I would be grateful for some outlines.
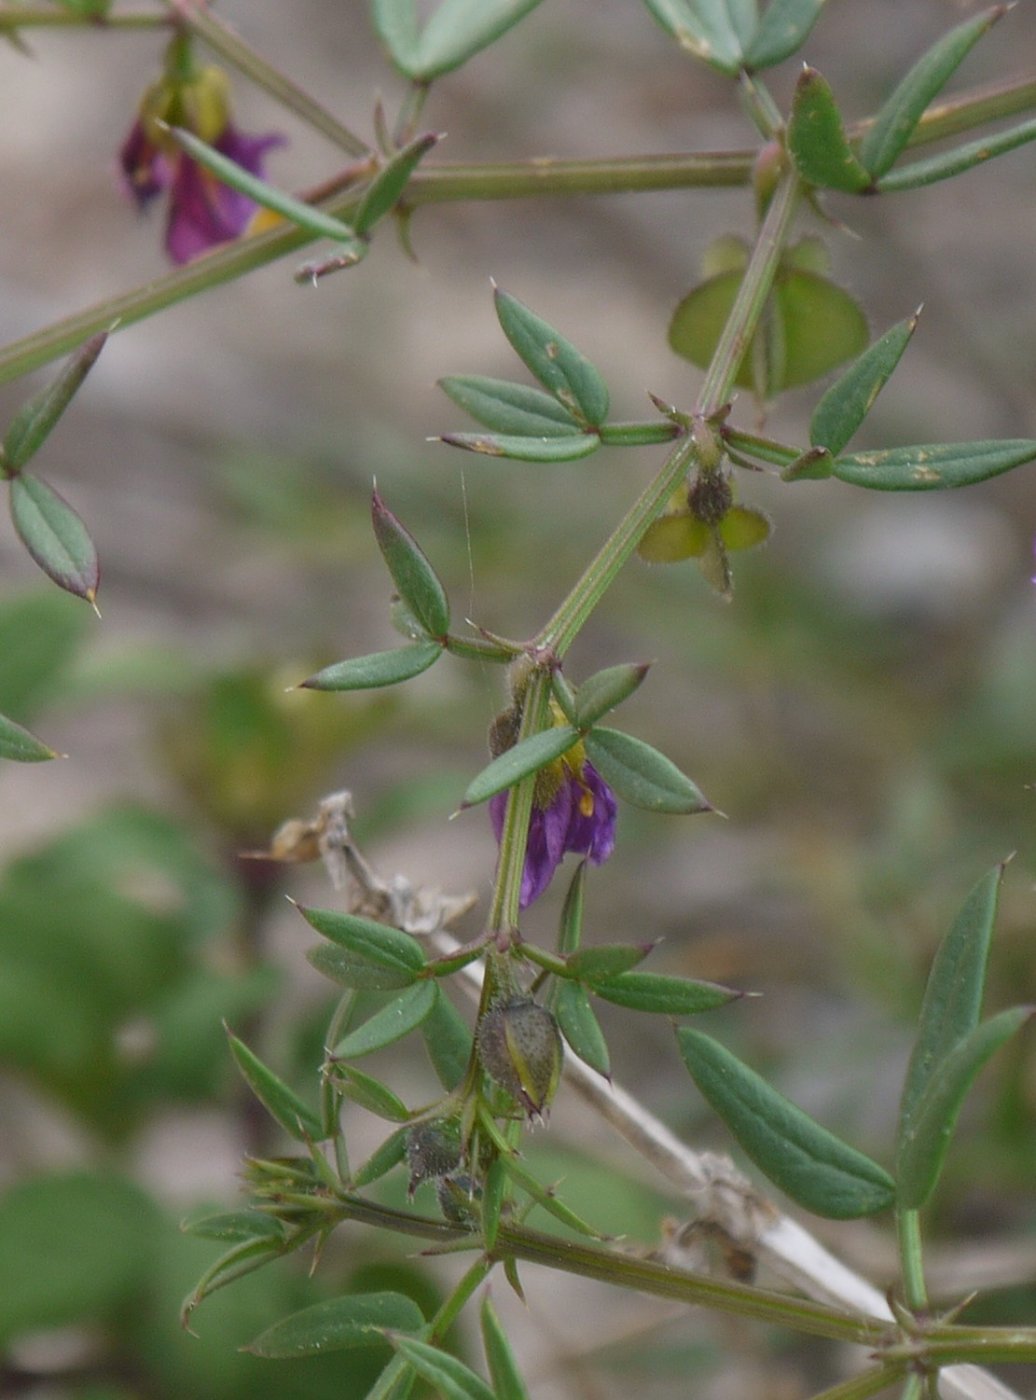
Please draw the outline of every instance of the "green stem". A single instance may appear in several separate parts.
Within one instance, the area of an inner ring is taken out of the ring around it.
[[[811,1400],[865,1400],[881,1393],[906,1373],[906,1363],[902,1362],[894,1365],[881,1364],[811,1396]]]
[[[692,437],[684,439],[666,461],[658,475],[641,494],[536,639],[538,645],[551,649],[559,659],[563,657],[614,579],[631,556],[644,533],[685,476],[698,451]],[[699,393],[698,412],[704,418],[716,413],[727,400],[743,353],[758,323],[788,232],[800,188],[796,177],[789,172],[778,185],[761,228],[737,296]]]
[[[926,1378],[915,1372],[907,1377],[900,1395],[900,1400],[922,1400]]]
[[[454,200],[520,198],[535,195],[604,194],[646,190],[743,185],[751,179],[755,151],[586,161],[528,161],[482,166],[469,165],[421,167],[412,177],[404,194],[407,204],[429,204]],[[123,327],[288,255],[314,241],[312,236],[297,229],[273,229],[215,250],[192,263],[56,322],[0,350],[0,384],[71,351],[89,336],[117,321]],[[910,145],[969,130],[988,121],[1036,107],[1036,79],[1026,78],[979,89],[932,109],[922,119]],[[320,209],[347,220],[356,202],[354,170],[342,179],[349,191],[319,202]],[[11,12],[0,9],[0,27]],[[17,11],[19,17],[35,11]]]
[[[168,16],[149,11],[125,11],[108,15],[93,15],[70,10],[22,8],[0,5],[0,32],[30,27],[37,28],[81,27],[95,30],[145,28],[168,29],[172,21]]]
[[[697,411],[706,419],[716,413],[728,400],[738,368],[757,326],[777,268],[801,188],[796,176],[788,171],[780,181],[771,200],[733,306],[715,350],[698,397]]]
[[[441,1306],[432,1321],[432,1328],[428,1340],[433,1343],[441,1341],[446,1335],[472,1295],[489,1274],[494,1266],[494,1261],[487,1256],[478,1260],[464,1275],[450,1295]]]
[[[497,871],[487,928],[494,935],[512,937],[518,926],[520,910],[520,893],[529,825],[531,819],[536,777],[534,773],[510,789],[501,837]],[[522,717],[518,741],[545,729],[549,721],[550,673],[541,668],[534,671],[528,682],[522,704]]]
[[[213,50],[275,99],[352,156],[364,156],[370,153],[370,146],[343,124],[288,77],[265,60],[207,8],[186,4],[181,0],[166,0],[170,16],[206,42]]]
[[[896,1222],[905,1302],[915,1314],[926,1312],[928,1305],[927,1291],[924,1278],[919,1213],[915,1210],[897,1211]]]
[[[806,1334],[875,1347],[891,1339],[890,1325],[876,1319],[851,1315],[812,1301],[743,1284],[727,1282],[581,1242],[566,1240],[510,1224],[501,1224],[493,1258],[510,1256],[576,1275],[694,1305],[708,1306],[722,1312],[785,1326]],[[342,1217],[442,1242],[469,1237],[474,1232],[347,1194],[338,1207]]]

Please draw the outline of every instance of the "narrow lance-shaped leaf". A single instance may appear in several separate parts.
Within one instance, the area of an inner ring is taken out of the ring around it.
[[[36,563],[59,587],[94,604],[99,583],[99,564],[94,546],[83,522],[70,505],[52,488],[38,477],[22,473],[12,478],[9,484],[11,515],[17,534]]]
[[[400,1355],[406,1359],[418,1374],[426,1380],[443,1400],[495,1400],[494,1393],[479,1376],[462,1362],[428,1343],[391,1333],[389,1339]]]
[[[952,29],[931,47],[909,71],[880,109],[860,146],[860,161],[875,179],[889,170],[908,142],[925,109],[939,93],[977,40],[1008,11],[1009,5],[999,4],[981,12]]]
[[[808,36],[826,0],[771,0],[763,14],[754,38],[749,45],[746,54],[747,66],[751,71],[775,65],[796,52]]]
[[[487,1251],[492,1250],[496,1243],[504,1205],[507,1198],[509,1183],[502,1159],[497,1156],[485,1173],[480,1204],[483,1240]]]
[[[619,795],[636,806],[662,813],[689,814],[714,810],[694,783],[667,758],[649,745],[627,734],[606,727],[597,727],[588,734],[585,741],[588,756],[601,775]]]
[[[340,220],[266,183],[185,129],[171,125],[165,128],[170,136],[192,159],[215,175],[218,180],[248,197],[255,203],[276,213],[310,233],[332,239],[345,250],[354,254],[357,261],[365,255],[366,243],[356,237],[354,229]]]
[[[334,1057],[345,1060],[359,1058],[396,1042],[418,1027],[430,1013],[440,994],[434,982],[426,980],[417,983],[403,992],[365,1022],[348,1033],[333,1049]]]
[[[570,342],[513,296],[497,288],[494,293],[497,316],[508,340],[534,376],[583,424],[597,426],[607,417],[609,406],[608,390],[599,372]]]
[[[733,1134],[748,1156],[772,1182],[805,1208],[828,1218],[849,1219],[876,1213],[892,1204],[895,1188],[892,1178],[876,1163],[829,1132],[783,1096],[717,1042],[692,1028],[679,1028],[677,1035],[683,1058],[700,1091]]]
[[[477,421],[495,432],[506,436],[563,437],[581,434],[579,425],[571,413],[551,395],[538,388],[483,376],[451,376],[439,380],[439,385],[449,398]]]
[[[566,958],[567,967],[574,978],[594,984],[614,978],[630,970],[644,960],[655,946],[652,942],[637,946],[622,944],[598,945],[579,949]]]
[[[560,981],[553,1004],[553,1010],[564,1039],[576,1056],[606,1078],[610,1078],[610,1060],[606,1041],[585,989],[576,981]]]
[[[577,867],[565,896],[560,918],[558,941],[558,951],[563,956],[573,953],[581,945],[585,898],[586,870],[587,861],[583,860]]]
[[[231,1052],[245,1080],[271,1115],[289,1135],[301,1141],[320,1140],[323,1136],[323,1127],[317,1115],[239,1039],[228,1031],[228,1039]]]
[[[921,1098],[914,1104],[908,1127],[899,1140],[897,1159],[897,1200],[901,1209],[916,1210],[925,1204],[936,1184],[955,1124],[965,1097],[976,1076],[993,1054],[1032,1017],[1035,1008],[1023,1006],[1002,1012],[977,1026],[942,1059],[929,1079]]]
[[[419,38],[419,32],[416,0],[372,0],[372,15],[375,29],[400,71],[409,75],[413,69]]]
[[[517,435],[466,433],[447,433],[440,436],[442,443],[490,457],[549,463],[581,459],[595,452],[601,445],[601,439],[595,433],[581,433],[538,437]]]
[[[402,196],[410,178],[419,163],[442,138],[440,133],[423,133],[396,152],[373,179],[364,194],[353,218],[353,228],[358,236],[363,237],[384,217],[392,211]]]
[[[321,945],[306,951],[307,960],[315,969],[341,986],[356,990],[396,990],[410,986],[418,980],[418,974],[405,965],[336,946]]]
[[[0,445],[0,474],[13,477],[32,458],[63,414],[96,361],[108,337],[108,332],[101,332],[88,339],[69,359],[55,380],[27,402],[17,413]]]
[[[800,75],[796,85],[788,131],[788,146],[798,172],[805,182],[816,187],[857,192],[870,185],[870,175],[857,158],[846,136],[841,117],[829,85],[819,72],[806,66]]]
[[[742,58],[741,42],[731,23],[722,0],[708,0],[704,5],[698,0],[644,0],[648,8],[659,24],[669,32],[683,48],[722,72],[732,76],[740,69]]]
[[[411,935],[393,926],[341,911],[317,909],[296,904],[298,911],[315,931],[339,946],[380,961],[387,965],[419,972],[425,965],[426,960],[421,944]]]
[[[6,716],[0,714],[0,757],[20,762],[40,762],[55,758],[60,755],[29,731]]]
[[[300,683],[300,688],[324,691],[342,691],[378,688],[403,682],[425,672],[442,654],[443,648],[440,643],[429,640],[391,650],[348,659],[331,665]]]
[[[725,0],[727,10],[731,27],[736,35],[742,51],[746,51],[752,42],[759,25],[759,0]]]
[[[353,1175],[351,1185],[358,1190],[385,1176],[390,1170],[405,1159],[407,1141],[411,1130],[409,1125],[398,1129],[378,1147],[368,1160]]]
[[[607,668],[593,674],[579,686],[575,707],[575,724],[582,729],[589,728],[633,694],[642,683],[650,667],[650,663],[627,663]]]
[[[921,308],[912,316],[894,325],[859,357],[824,394],[813,413],[810,428],[810,440],[814,447],[823,447],[836,457],[851,438],[870,410],[880,391],[896,367],[917,326]]]
[[[446,1090],[451,1091],[462,1081],[471,1057],[473,1042],[472,1032],[445,993],[441,993],[421,1028],[429,1058],[440,1082]]]
[[[635,1010],[672,1016],[694,1015],[726,1004],[741,997],[741,992],[718,984],[653,973],[631,971],[591,983],[592,992],[606,1001]]]
[[[914,1109],[938,1068],[956,1046],[979,1025],[987,967],[1004,866],[999,864],[987,873],[970,892],[933,958],[920,1013],[918,1032],[905,1078],[900,1108],[899,1139],[908,1133]]]
[[[522,740],[493,759],[470,783],[464,795],[462,808],[476,805],[501,792],[560,757],[575,744],[579,737],[578,732],[571,725],[556,726]]]
[[[372,522],[378,546],[401,597],[418,623],[431,638],[440,639],[449,631],[450,611],[445,590],[435,571],[412,535],[386,506],[376,488],[372,494]]]
[[[882,193],[922,187],[960,174],[1036,139],[1036,119],[1032,119],[983,139],[973,141],[929,159],[914,162],[891,171],[877,181],[876,188]]]
[[[476,53],[496,40],[539,4],[541,0],[442,0],[437,10],[432,14],[420,38],[412,66],[408,71],[413,78],[426,82],[461,65]]]
[[[353,1067],[341,1064],[331,1066],[333,1082],[342,1095],[377,1116],[393,1122],[409,1122],[411,1115],[405,1104],[386,1085]]]
[[[417,1303],[404,1295],[388,1291],[328,1299],[300,1310],[269,1327],[246,1347],[245,1351],[260,1357],[282,1359],[323,1354],[328,1352],[387,1346],[383,1331],[388,1328],[403,1332],[417,1332],[425,1323]]]
[[[246,1241],[258,1239],[269,1239],[281,1242],[284,1238],[284,1226],[274,1218],[256,1210],[213,1213],[209,1210],[198,1216],[188,1216],[180,1225],[181,1232],[194,1237],[227,1241]]]
[[[481,1310],[481,1328],[484,1348],[495,1395],[498,1400],[528,1400],[528,1393],[506,1334],[488,1295],[484,1298]]]
[[[833,475],[851,485],[878,490],[905,490],[914,491],[957,488],[978,483],[1036,459],[1036,440],[1023,439],[941,444],[925,444],[850,454],[836,458],[833,465]]]

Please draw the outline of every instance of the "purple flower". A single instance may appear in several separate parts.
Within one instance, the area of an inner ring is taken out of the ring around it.
[[[540,772],[531,816],[520,895],[520,906],[525,909],[545,890],[566,851],[585,855],[595,864],[600,864],[612,854],[615,842],[616,800],[612,790],[588,760],[575,758],[579,748]],[[490,815],[498,842],[502,834],[507,798],[506,791],[490,799]]]
[[[142,210],[166,189],[171,192],[165,246],[170,258],[177,263],[189,262],[212,247],[239,237],[246,229],[257,207],[253,200],[223,184],[173,144],[159,143],[149,134],[149,124],[143,116],[136,121],[120,151],[120,164],[125,187]],[[260,179],[267,150],[283,142],[283,138],[275,134],[248,136],[228,121],[210,145]]]

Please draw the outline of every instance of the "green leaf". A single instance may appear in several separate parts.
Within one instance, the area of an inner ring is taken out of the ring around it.
[[[319,1141],[325,1136],[320,1119],[293,1090],[260,1061],[256,1055],[239,1039],[228,1031],[228,1039],[231,1052],[245,1080],[276,1122],[291,1136],[300,1141]]]
[[[57,752],[45,744],[29,731],[0,713],[0,757],[20,762],[37,762],[49,760],[60,756]]]
[[[410,75],[415,64],[419,40],[419,33],[416,0],[372,0],[372,18],[378,36],[385,45],[397,67],[405,74]]]
[[[741,997],[743,993],[718,984],[647,972],[626,972],[612,978],[596,981],[591,985],[594,994],[612,1003],[640,1011],[673,1016],[694,1015],[726,1004]]]
[[[725,0],[731,26],[736,34],[742,51],[746,51],[753,39],[759,26],[759,9],[758,0]]]
[[[473,806],[514,785],[522,779],[558,759],[578,741],[579,734],[571,725],[556,726],[522,740],[493,759],[470,783],[464,795],[462,808]]]
[[[503,1161],[498,1156],[492,1163],[486,1172],[481,1200],[481,1221],[484,1244],[487,1251],[494,1248],[498,1234],[508,1181]]]
[[[409,1122],[411,1115],[405,1104],[384,1084],[356,1069],[342,1064],[334,1064],[332,1068],[335,1085],[342,1095],[379,1117],[395,1122]]]
[[[165,127],[169,135],[192,159],[215,175],[219,181],[249,198],[255,203],[278,214],[309,233],[334,240],[338,248],[353,254],[358,262],[366,254],[366,243],[356,237],[354,229],[340,220],[266,183],[186,129],[176,126]]]
[[[898,491],[915,491],[956,488],[978,483],[1036,459],[1036,440],[1021,439],[941,444],[925,444],[852,454],[836,458],[833,465],[833,475],[851,485],[877,490]]]
[[[69,359],[55,380],[27,402],[17,413],[0,445],[0,475],[13,476],[33,457],[65,411],[98,357],[107,339],[108,332],[101,332],[88,339]]]
[[[876,182],[876,189],[882,193],[922,187],[957,175],[998,156],[1036,139],[1036,119],[1031,119],[1016,126],[982,139],[973,141],[929,159],[910,163],[886,174]]]
[[[803,452],[781,470],[781,479],[786,481],[807,480],[820,480],[829,479],[833,474],[833,456],[827,448],[813,447]]]
[[[829,85],[817,70],[805,66],[796,84],[788,133],[788,147],[800,176],[808,185],[858,193],[870,185],[871,176],[857,158],[847,138],[841,116]]]
[[[10,480],[10,508],[15,529],[32,558],[59,587],[91,603],[95,601],[99,580],[99,566],[93,543],[81,519],[62,497],[38,477],[20,474]]]
[[[763,362],[766,373],[762,388],[768,397],[819,378],[862,351],[869,341],[866,319],[855,299],[824,276],[787,266],[779,270],[764,322],[744,354],[735,381],[740,388],[756,389],[756,365]],[[709,364],[740,287],[743,274],[735,271],[718,275],[696,286],[678,305],[669,326],[669,342],[674,351],[702,369]]]
[[[362,1024],[349,1032],[333,1049],[334,1057],[345,1060],[359,1058],[396,1042],[418,1027],[431,1012],[439,996],[438,988],[431,980],[424,980],[407,989]]]
[[[553,1010],[564,1039],[577,1057],[603,1076],[610,1079],[611,1075],[609,1054],[605,1037],[591,1005],[585,988],[575,981],[560,981],[553,1004]]]
[[[480,1319],[483,1343],[492,1382],[494,1395],[500,1400],[528,1400],[528,1393],[509,1342],[487,1292],[483,1300]]]
[[[747,67],[751,70],[757,70],[775,65],[796,52],[808,36],[826,0],[772,0],[762,17],[754,38],[748,46],[746,54]]]
[[[910,139],[924,111],[941,90],[975,43],[1009,9],[1008,5],[995,5],[960,24],[938,40],[909,71],[880,109],[860,146],[860,160],[874,178],[880,177],[891,167]]]
[[[387,507],[375,488],[372,497],[372,520],[377,543],[402,599],[425,632],[432,638],[441,639],[448,633],[450,618],[449,604],[443,586],[432,566],[410,533]]]
[[[919,1027],[905,1079],[900,1108],[898,1136],[901,1142],[910,1129],[914,1109],[940,1065],[956,1046],[979,1025],[987,968],[1004,866],[996,865],[973,887],[934,956],[919,1017]]]
[[[811,445],[825,447],[834,457],[839,454],[868,414],[879,393],[895,369],[915,330],[920,314],[920,309],[914,315],[894,325],[856,360],[824,394],[813,413],[810,426]]]
[[[583,860],[577,867],[565,896],[560,917],[558,941],[558,951],[563,957],[573,953],[581,945],[587,861]]]
[[[636,806],[662,813],[690,814],[714,810],[696,786],[666,757],[648,744],[625,733],[605,727],[592,729],[585,740],[587,754],[601,775],[620,796]]]
[[[440,1082],[447,1091],[455,1089],[463,1079],[471,1057],[473,1042],[472,1031],[444,992],[439,997],[421,1028],[430,1060]]]
[[[377,1292],[329,1299],[305,1308],[281,1320],[267,1329],[244,1349],[254,1355],[267,1358],[284,1359],[359,1348],[385,1346],[384,1328],[416,1333],[424,1324],[424,1319],[414,1300],[399,1293]]]
[[[897,1204],[903,1210],[916,1210],[925,1204],[936,1184],[955,1124],[965,1097],[976,1076],[992,1055],[1034,1015],[1034,1007],[1020,1006],[1000,1013],[977,1026],[954,1046],[934,1069],[919,1100],[914,1104],[908,1125],[900,1137],[897,1156]]]
[[[442,443],[490,457],[549,463],[579,459],[588,456],[601,446],[601,439],[596,433],[582,433],[539,437],[511,435],[466,433],[448,433],[440,436]]]
[[[419,1375],[429,1383],[443,1400],[495,1400],[493,1392],[480,1377],[458,1359],[425,1342],[393,1334],[389,1339],[400,1355],[404,1357]]]
[[[93,1322],[106,1327],[114,1316],[124,1316],[153,1285],[165,1228],[159,1208],[142,1190],[116,1175],[110,1163],[96,1173],[82,1171],[37,1175],[0,1192],[0,1275],[9,1282],[0,1292],[0,1345],[6,1351],[11,1341],[24,1335],[61,1327],[85,1328]]]
[[[630,447],[657,445],[670,442],[680,435],[680,425],[670,421],[661,422],[619,422],[601,425],[599,429],[600,441],[607,446]]]
[[[552,396],[537,388],[482,376],[452,376],[438,380],[439,385],[452,401],[469,413],[475,420],[497,433],[509,436],[528,437],[564,437],[580,434],[579,424],[567,409]]]
[[[426,966],[426,959],[422,946],[413,936],[393,926],[335,910],[325,910],[296,905],[298,911],[315,931],[339,946],[385,966],[418,972]]]
[[[606,419],[609,408],[609,391],[598,370],[569,342],[516,298],[498,288],[494,292],[496,310],[502,329],[516,352],[531,372],[558,401],[584,425],[597,426]]]
[[[732,23],[724,0],[644,0],[648,8],[659,24],[671,34],[684,49],[724,73],[734,76],[742,66],[742,48],[737,31]]]
[[[415,79],[426,82],[456,68],[501,36],[534,8],[541,0],[442,0],[421,34],[412,68],[405,70]]]
[[[383,218],[393,210],[402,196],[411,176],[419,163],[442,139],[440,134],[425,133],[416,137],[392,156],[369,184],[354,215],[353,228],[358,236],[363,237]]]
[[[577,728],[586,729],[597,723],[604,715],[622,703],[639,688],[649,669],[651,663],[627,663],[604,669],[592,675],[579,686],[576,700],[574,722]]]
[[[350,1184],[357,1189],[367,1186],[380,1179],[405,1158],[407,1142],[411,1130],[408,1125],[397,1130],[378,1147],[365,1164],[360,1167],[354,1175]]]
[[[600,945],[579,949],[566,958],[566,966],[575,979],[594,984],[614,978],[636,966],[645,959],[654,947],[653,943],[637,946],[622,944]]]
[[[306,958],[315,969],[341,986],[359,990],[395,990],[410,986],[418,980],[418,974],[406,966],[335,946],[322,946],[306,950]]]
[[[412,678],[430,668],[442,653],[443,647],[437,642],[429,640],[400,648],[345,660],[327,667],[300,683],[300,688],[325,691],[369,689],[396,684]]]
[[[892,1205],[895,1189],[893,1180],[879,1165],[830,1133],[714,1040],[686,1026],[676,1032],[682,1056],[701,1093],[725,1123],[748,1156],[772,1182],[805,1208],[827,1218],[848,1219],[873,1214]]]
[[[279,1241],[284,1240],[284,1228],[280,1222],[260,1211],[251,1210],[215,1213],[207,1211],[195,1216],[188,1216],[179,1226],[183,1232],[194,1237],[224,1241],[244,1241],[256,1239],[271,1239]]]

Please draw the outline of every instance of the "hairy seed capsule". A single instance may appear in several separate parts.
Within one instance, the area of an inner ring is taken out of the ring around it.
[[[692,514],[701,522],[710,525],[718,524],[724,517],[733,503],[733,494],[728,481],[720,472],[703,472],[696,479],[689,492],[689,503]]]
[[[452,1119],[434,1119],[415,1126],[407,1136],[406,1157],[410,1172],[408,1190],[411,1197],[423,1180],[443,1178],[456,1170],[461,1161],[459,1125]]]
[[[530,1116],[541,1116],[557,1089],[563,1054],[561,1037],[554,1017],[547,1009],[526,997],[505,1003],[498,1003],[489,1009],[480,1022],[477,1040],[479,1057],[486,1074],[523,1106]]]

